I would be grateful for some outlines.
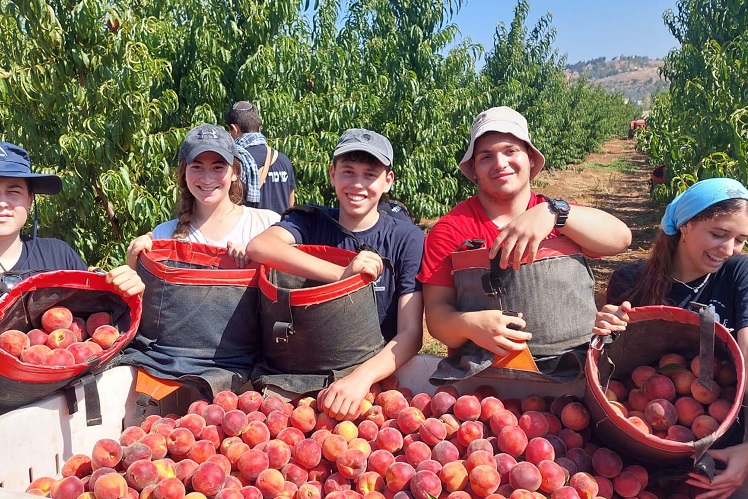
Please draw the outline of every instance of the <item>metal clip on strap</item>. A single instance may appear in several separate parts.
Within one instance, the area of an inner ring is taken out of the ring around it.
[[[279,287],[277,290],[277,299],[279,304],[286,307],[284,308],[287,310],[286,321],[276,321],[273,325],[272,329],[274,341],[276,343],[288,343],[290,336],[294,334],[292,310],[291,311],[290,298],[290,290],[284,289]]]

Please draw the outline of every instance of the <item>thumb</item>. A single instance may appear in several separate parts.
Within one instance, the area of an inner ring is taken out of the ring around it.
[[[725,462],[729,454],[723,449],[711,449],[707,451],[707,453],[714,458],[720,461],[721,461]]]

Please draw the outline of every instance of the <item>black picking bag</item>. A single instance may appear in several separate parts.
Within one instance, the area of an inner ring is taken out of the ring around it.
[[[356,275],[333,283],[323,284],[281,272],[266,265],[261,265],[259,277],[263,359],[253,374],[253,385],[257,388],[273,384],[287,391],[301,394],[320,390],[373,356],[384,346],[384,339],[381,333],[373,286],[368,276]],[[301,245],[299,249],[317,257],[346,267],[357,253],[329,246]]]
[[[461,311],[501,310],[506,316],[521,313],[527,324],[524,330],[534,334],[524,351],[501,358],[469,341],[440,362],[429,381],[435,385],[451,383],[479,374],[499,379],[563,383],[574,382],[583,375],[584,359],[597,310],[594,299],[594,278],[580,247],[567,237],[561,236],[542,241],[535,261],[531,264],[523,263],[518,270],[498,268],[499,255],[491,261],[483,240],[468,240],[451,255],[458,306]]]
[[[236,391],[248,381],[253,367],[259,357],[260,339],[257,278],[258,266],[254,263],[243,269],[238,268],[226,249],[207,245],[170,239],[153,241],[152,249],[139,255],[138,273],[146,285],[143,300],[143,318],[138,334],[125,353],[122,363],[140,367],[153,376],[179,382],[197,389],[202,396],[212,399],[215,393],[225,390]]]
[[[70,366],[45,366],[28,364],[0,349],[0,414],[39,400],[60,390],[66,395],[70,413],[77,411],[74,386],[81,384],[84,389],[88,426],[101,424],[101,413],[94,375],[116,365],[120,352],[134,337],[140,322],[142,309],[140,296],[124,297],[108,282],[103,274],[72,269],[39,273],[21,281],[0,299],[0,331],[15,329],[26,332],[34,328],[41,328],[41,317],[46,310],[55,306],[67,307],[76,317],[86,318],[95,312],[107,312],[111,315],[113,324],[120,332],[120,336],[111,347],[81,363]]]

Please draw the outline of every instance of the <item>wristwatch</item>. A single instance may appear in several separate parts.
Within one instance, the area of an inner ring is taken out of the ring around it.
[[[546,200],[548,204],[550,209],[556,214],[556,221],[554,227],[557,229],[563,228],[565,226],[570,210],[570,206],[568,202],[562,199],[552,199],[543,195],[539,195]]]

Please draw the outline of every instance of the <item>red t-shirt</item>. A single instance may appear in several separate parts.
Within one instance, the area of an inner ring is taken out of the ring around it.
[[[493,221],[489,218],[476,195],[460,203],[438,221],[428,233],[426,237],[424,253],[421,270],[418,275],[418,280],[425,284],[430,284],[450,287],[454,287],[451,254],[457,250],[467,239],[484,239],[488,248],[491,246],[499,234],[499,229]],[[542,202],[546,202],[543,198],[532,192],[527,210]],[[558,237],[558,232],[555,228],[548,237]]]

